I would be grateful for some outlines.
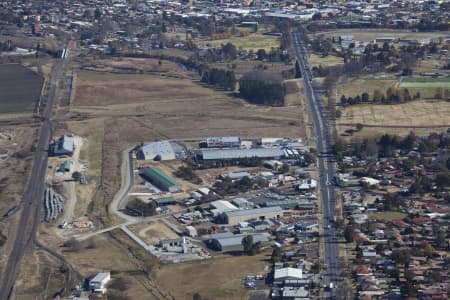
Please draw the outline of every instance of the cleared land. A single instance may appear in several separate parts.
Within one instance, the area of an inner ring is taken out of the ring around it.
[[[341,29],[337,30],[331,30],[331,31],[315,33],[316,36],[322,34],[329,37],[343,35],[353,35],[354,39],[361,41],[366,42],[372,41],[377,38],[397,38],[420,39],[424,39],[444,37],[448,37],[448,33],[438,32],[413,32],[409,30],[400,30],[378,29]]]
[[[0,113],[18,113],[31,112],[35,109],[36,104],[40,97],[43,80],[43,78],[36,73],[21,65],[17,64],[7,64],[3,65],[0,65],[0,82],[2,83],[0,86]]]
[[[263,274],[266,273],[265,269],[268,265],[269,254],[254,255],[256,256],[219,257],[206,261],[164,266],[154,274],[155,281],[166,290],[167,290],[177,299],[192,299],[193,294],[198,293],[204,298],[213,299],[247,299],[249,291],[243,288],[242,279],[247,275]]]
[[[241,47],[245,50],[252,50],[256,51],[262,49],[269,51],[273,48],[279,48],[279,37],[255,33],[247,36],[233,36],[227,39],[197,41],[196,44],[211,47],[216,47],[230,43],[236,46],[236,48],[241,48]]]
[[[58,117],[59,122],[70,132],[86,138],[86,148],[82,149],[81,160],[87,160],[91,174],[88,194],[92,195],[89,200],[88,211],[93,213],[94,219],[98,218],[101,224],[110,224],[112,220],[105,215],[105,207],[112,200],[120,185],[121,152],[127,148],[143,142],[161,139],[200,139],[208,136],[237,135],[244,137],[305,137],[305,126],[302,111],[291,107],[268,107],[252,105],[225,92],[204,87],[189,79],[168,78],[163,76],[143,74],[117,74],[83,71],[77,74],[74,90],[74,95],[70,110]]]
[[[346,82],[342,84],[337,84],[335,90],[337,90],[338,99],[338,103],[339,103],[341,95],[345,95],[347,97],[354,97],[363,93],[367,92],[372,99],[374,90],[378,89],[384,93],[391,86],[398,85],[398,80],[390,77],[381,77],[381,76],[377,78],[353,78]]]
[[[408,215],[403,213],[397,212],[379,212],[370,215],[370,219],[377,220],[387,221],[400,220],[406,217]]]
[[[342,109],[342,116],[337,121],[337,127],[339,134],[350,128],[355,128],[356,124],[361,124],[365,126],[361,131],[355,134],[355,137],[371,136],[386,133],[405,135],[413,130],[418,134],[425,134],[434,131],[441,131],[446,128],[450,127],[450,102],[438,101],[417,100],[406,103],[393,105],[376,105],[372,104],[366,105],[356,105],[347,107]]]

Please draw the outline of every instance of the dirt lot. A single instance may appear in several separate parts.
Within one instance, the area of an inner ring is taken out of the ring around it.
[[[148,244],[154,245],[158,244],[160,240],[165,239],[171,239],[178,238],[178,235],[171,229],[167,225],[160,221],[156,221],[154,222],[146,223],[130,226],[130,230],[136,233],[140,237]]]
[[[183,70],[179,65],[173,62],[165,60],[161,60],[149,58],[144,59],[142,58],[114,58],[112,59],[84,60],[83,61],[80,67],[95,70],[107,71],[112,72],[116,71],[119,72],[132,72],[136,73],[143,72],[182,72]]]
[[[155,282],[170,292],[176,299],[185,300],[192,299],[193,294],[198,293],[204,298],[213,299],[247,299],[248,291],[242,287],[242,279],[247,275],[263,274],[267,272],[265,269],[268,265],[267,259],[269,258],[269,253],[252,256],[239,256],[235,257],[229,256],[218,257],[211,260],[206,261],[164,266],[154,274]]]
[[[43,82],[43,78],[29,69],[18,64],[5,64],[0,66],[0,82],[2,83],[0,86],[0,113],[13,113],[32,112],[34,109],[40,97]]]
[[[434,131],[442,131],[450,126],[450,102],[442,101],[416,100],[408,103],[392,105],[356,105],[347,107],[342,110],[342,117],[337,120],[337,127],[339,134],[350,128],[355,128],[356,124],[362,124],[366,126],[363,130],[355,135],[355,137],[372,136],[387,133],[406,135],[412,130],[419,134],[427,134]]]
[[[278,48],[280,44],[279,42],[279,38],[275,36],[263,35],[259,33],[254,33],[244,37],[237,36],[233,36],[227,39],[214,40],[210,40],[196,41],[196,45],[205,45],[211,47],[219,47],[223,44],[231,43],[239,49],[241,47],[245,50],[252,50],[256,51],[260,49],[264,49],[269,52],[273,48]]]

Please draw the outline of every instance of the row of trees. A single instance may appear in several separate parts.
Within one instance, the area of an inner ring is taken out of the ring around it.
[[[348,105],[352,105],[371,102],[378,103],[400,103],[418,99],[421,97],[420,92],[418,92],[412,96],[411,95],[408,89],[404,89],[398,88],[394,86],[390,86],[386,91],[386,93],[384,93],[379,89],[374,90],[372,99],[367,92],[362,93],[362,94],[355,97],[348,97],[348,98],[344,95],[342,95],[340,100],[341,104],[345,106]]]
[[[207,67],[201,70],[201,82],[213,86],[227,90],[233,91],[235,88],[237,80],[236,79],[235,74],[233,70],[228,70],[217,68],[209,68]]]
[[[285,86],[283,82],[283,78],[278,74],[267,72],[252,71],[243,75],[239,81],[240,90],[239,91],[242,97],[252,103],[276,106],[283,106],[284,104],[286,92]]]

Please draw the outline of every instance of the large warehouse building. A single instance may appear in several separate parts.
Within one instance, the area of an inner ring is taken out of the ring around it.
[[[181,190],[181,184],[180,184],[172,178],[171,177],[167,175],[159,169],[154,167],[150,168],[144,168],[140,173],[142,177],[154,185],[158,188],[164,191],[173,192],[177,192]]]
[[[284,155],[283,149],[277,148],[263,148],[241,149],[232,149],[228,148],[226,149],[202,149],[198,150],[198,154],[200,158],[206,161],[232,160],[235,159],[255,158],[274,159],[278,159]]]
[[[236,225],[242,222],[254,219],[259,220],[263,220],[273,218],[278,218],[282,216],[283,212],[282,208],[278,206],[269,207],[241,210],[225,212],[223,215],[224,222],[231,225]]]
[[[148,160],[172,160],[176,159],[176,155],[174,149],[169,141],[159,141],[157,142],[153,142],[145,145],[140,148],[137,154],[137,159]]]
[[[213,249],[224,252],[236,252],[245,250],[242,244],[242,239],[248,235],[244,234],[239,234],[235,235],[231,234],[230,236],[226,236],[214,238],[211,240],[210,245]],[[261,242],[261,246],[267,246],[270,241],[266,235],[256,233],[258,234],[252,234],[253,239],[253,243]]]

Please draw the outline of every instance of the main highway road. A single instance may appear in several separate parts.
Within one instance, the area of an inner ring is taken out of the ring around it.
[[[14,236],[15,240],[5,269],[1,274],[0,293],[0,299],[9,299],[13,289],[20,263],[26,251],[36,244],[36,232],[40,222],[41,216],[41,208],[43,201],[45,185],[45,177],[47,166],[48,154],[47,149],[52,136],[52,126],[50,121],[57,94],[57,86],[63,75],[64,64],[64,60],[67,56],[67,48],[65,48],[62,55],[56,60],[49,78],[49,88],[46,101],[45,106],[41,112],[42,125],[36,149],[33,156],[33,165],[30,177],[27,182],[21,203],[21,213],[19,222]]]
[[[308,55],[300,33],[297,29],[292,32],[292,40],[295,53],[304,82],[304,89],[308,103],[312,120],[317,145],[319,174],[320,196],[322,203],[322,208],[324,240],[324,259],[326,270],[324,282],[330,290],[327,297],[336,298],[336,292],[338,280],[338,247],[335,224],[336,213],[335,209],[336,205],[336,198],[333,181],[334,175],[333,155],[331,153],[331,144],[327,119],[324,113],[320,98],[314,91],[313,80],[311,69],[308,63]]]

